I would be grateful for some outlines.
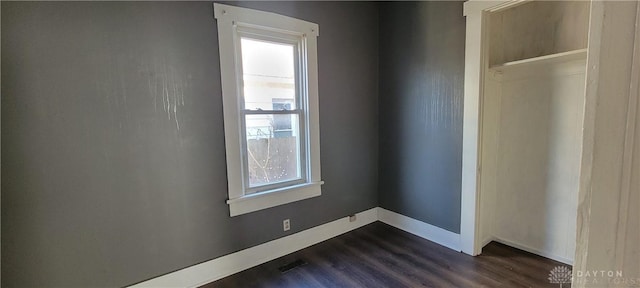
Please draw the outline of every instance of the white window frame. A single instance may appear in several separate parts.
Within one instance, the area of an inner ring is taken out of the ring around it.
[[[230,216],[235,216],[321,195],[320,155],[318,86],[317,73],[317,48],[318,24],[273,13],[214,3],[214,13],[217,20],[222,89],[227,171]],[[274,40],[274,42],[294,44],[298,50],[296,65],[296,99],[298,100],[295,114],[300,117],[301,169],[301,179],[262,186],[260,190],[249,187],[248,174],[246,166],[245,122],[244,117],[252,112],[244,109],[242,74],[242,57],[240,49],[240,37],[249,34],[253,39]]]

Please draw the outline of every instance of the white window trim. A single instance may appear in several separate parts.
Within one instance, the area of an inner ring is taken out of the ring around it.
[[[277,14],[255,10],[214,3],[214,13],[217,20],[221,73],[227,170],[230,216],[235,216],[321,195],[320,155],[318,86],[317,73],[317,37],[319,33],[319,28],[317,24]],[[306,136],[307,178],[305,183],[276,188],[267,191],[245,195],[246,188],[243,175],[242,152],[243,146],[241,134],[240,105],[240,99],[239,94],[242,87],[238,80],[242,77],[238,72],[239,57],[236,53],[238,27],[251,28],[256,28],[277,33],[301,36],[306,44],[306,60],[306,71],[300,71],[306,78],[307,95],[306,104]]]

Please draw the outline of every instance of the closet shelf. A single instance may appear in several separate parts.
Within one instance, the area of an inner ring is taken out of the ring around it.
[[[586,59],[587,49],[578,49],[571,51],[553,54],[537,57],[514,61],[508,62],[501,64],[491,66],[490,70],[502,72],[508,69],[519,67],[525,67],[529,65],[537,64],[551,64],[571,61],[573,60]]]

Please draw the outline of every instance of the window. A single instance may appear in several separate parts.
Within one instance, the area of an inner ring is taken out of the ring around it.
[[[214,3],[214,8],[217,21],[222,82],[225,137],[230,212],[231,216],[239,215],[320,195],[322,182],[320,176],[319,133],[317,67],[317,48],[318,24],[276,14]]]

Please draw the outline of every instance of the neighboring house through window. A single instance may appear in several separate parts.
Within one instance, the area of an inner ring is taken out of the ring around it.
[[[318,92],[317,75],[317,48],[318,24],[276,14],[214,3],[214,7],[218,28],[224,111],[225,139],[227,162],[230,214],[234,216],[321,195],[319,143]]]
[[[274,115],[273,119],[274,129],[274,138],[283,138],[290,137],[294,136],[294,132],[292,124],[295,119],[289,115]],[[284,111],[291,110],[293,103],[293,99],[277,99],[273,98],[272,101],[272,109],[276,111]]]

